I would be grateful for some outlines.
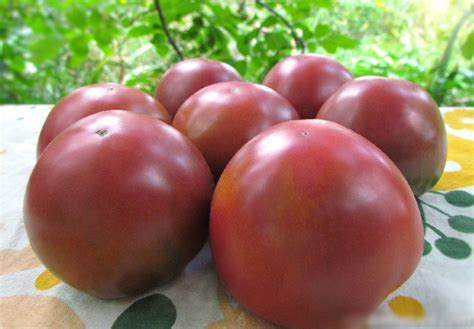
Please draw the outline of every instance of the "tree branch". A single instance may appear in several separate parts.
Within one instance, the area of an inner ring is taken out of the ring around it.
[[[306,44],[304,40],[300,37],[298,36],[294,27],[286,18],[279,13],[273,8],[268,5],[261,0],[256,0],[256,4],[261,6],[283,22],[289,29],[292,36],[295,41],[297,47],[299,47],[302,53],[306,53]]]
[[[179,60],[183,60],[183,56],[181,52],[177,46],[175,42],[171,36],[168,29],[163,12],[161,8],[159,0],[154,0],[154,4],[155,8],[158,13],[163,29],[164,32],[168,40],[168,41],[175,51],[179,59]]]

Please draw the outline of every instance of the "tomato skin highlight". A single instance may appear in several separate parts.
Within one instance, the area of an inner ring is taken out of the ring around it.
[[[146,114],[163,121],[167,123],[171,123],[171,118],[169,114],[163,106],[151,96],[137,89],[114,83],[100,83],[86,86],[76,89],[61,99],[53,108],[46,119],[39,136],[37,148],[37,157],[39,157],[48,144],[60,133],[69,126],[80,119],[92,114],[109,110],[128,110],[133,112]]]
[[[233,155],[249,140],[264,130],[280,122],[299,119],[297,112],[287,100],[271,89],[265,86],[248,82],[233,81],[219,83],[206,87],[189,98],[179,109],[173,121],[173,126],[189,138],[203,153],[216,179],[217,179]]]
[[[253,313],[276,324],[291,328],[356,328],[383,300],[388,293],[408,279],[417,266],[423,252],[423,228],[416,202],[406,181],[390,159],[366,139],[335,123],[315,119],[284,122],[268,129],[249,141],[231,160],[218,181],[211,204],[210,234],[211,252],[220,278],[236,299]]]
[[[415,195],[420,195],[431,189],[441,177],[447,158],[447,138],[445,126],[440,112],[437,105],[428,92],[417,85],[405,80],[369,76],[355,79],[342,87],[326,101],[317,115],[317,118],[336,122],[356,132],[370,140],[392,159],[408,181]]]
[[[101,112],[87,117],[70,126],[53,140],[36,163],[28,183],[24,203],[24,222],[32,248],[48,269],[65,282],[87,293],[103,298],[117,298],[137,295],[175,277],[202,247],[207,237],[209,207],[214,185],[210,170],[198,149],[184,136],[171,126],[146,115],[117,110]]]
[[[174,117],[179,108],[184,102],[188,98],[201,89],[205,87],[216,83],[228,81],[241,81],[242,79],[239,73],[230,65],[222,62],[205,58],[194,58],[181,61],[168,69],[163,75],[157,85],[155,97],[159,102],[163,104],[172,117]]]
[[[315,54],[301,54],[287,57],[276,64],[267,74],[264,79],[263,84],[273,89],[289,100],[295,108],[302,119],[312,119],[329,96],[331,96],[341,86],[352,79],[352,75],[343,65],[331,58],[323,55]]]

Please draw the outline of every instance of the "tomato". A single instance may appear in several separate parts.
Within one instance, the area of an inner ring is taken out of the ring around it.
[[[165,72],[158,83],[155,95],[155,98],[162,103],[170,114],[174,116],[184,101],[199,90],[209,85],[220,82],[242,80],[240,74],[231,66],[222,62],[204,58],[195,58],[182,61],[174,65]]]
[[[428,92],[416,84],[403,80],[379,77],[362,77],[354,80],[346,84],[327,100],[316,117],[336,122],[355,131],[370,140],[389,156],[401,171],[409,183],[415,195],[420,195],[433,187],[440,177],[445,165],[447,153],[447,137],[444,123],[437,105]]]
[[[338,89],[344,83],[352,79],[352,74],[342,65],[336,61],[326,56],[313,54],[302,54],[288,57],[277,63],[269,72],[264,79],[263,84],[275,90],[290,101],[297,111],[302,119],[314,118],[319,109],[326,99]]]
[[[211,252],[219,275],[224,284],[238,301],[258,316],[285,327],[319,329],[357,327],[363,319],[381,303],[387,294],[406,280],[415,269],[421,257],[423,248],[423,228],[416,202],[408,184],[391,160],[370,142],[350,130],[332,122],[312,119],[284,122],[266,130],[244,145],[231,160],[218,181],[211,204],[210,235]]]
[[[37,156],[39,157],[48,144],[61,132],[70,125],[82,118],[101,111],[122,109],[120,110],[129,110],[134,112],[147,114],[157,119],[170,123],[171,119],[170,115],[161,104],[152,97],[139,90],[129,87],[113,83],[103,83],[85,86],[75,90],[60,100],[53,108],[49,114],[41,130],[37,147]]]
[[[298,114],[288,101],[270,88],[260,85],[247,82],[234,81],[219,83],[206,87],[189,98],[179,109],[173,121],[173,126],[187,136],[203,153],[215,177],[218,178],[227,163],[239,148],[258,133],[275,124],[288,120],[298,119]]]
[[[126,111],[105,111],[87,117],[70,126],[53,140],[36,163],[28,183],[24,204],[24,222],[32,248],[48,269],[66,283],[87,293],[104,298],[114,298],[136,295],[175,277],[199,250],[206,240],[209,208],[213,187],[212,175],[201,153],[188,139],[171,126],[149,116]]]

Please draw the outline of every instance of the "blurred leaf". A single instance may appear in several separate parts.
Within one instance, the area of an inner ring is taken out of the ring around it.
[[[88,23],[90,27],[94,29],[95,30],[99,30],[102,28],[104,19],[103,14],[97,9],[96,8],[92,8],[90,14],[90,19]],[[103,32],[106,32],[106,29],[104,29]]]
[[[246,60],[241,60],[234,63],[233,67],[243,76],[245,75],[247,68],[248,64]]]
[[[318,8],[323,8],[328,9],[332,8],[334,4],[333,0],[314,0],[314,2]]]
[[[264,39],[265,37],[265,42],[273,49],[285,48],[289,47],[290,41],[285,37],[285,33],[281,32],[270,32],[265,34]]]
[[[171,45],[167,44],[166,38],[163,32],[159,31],[155,31],[151,40],[151,43],[155,45],[155,46],[160,44],[162,43],[166,45],[168,48]]]
[[[171,50],[170,46],[166,43],[160,43],[156,45],[155,48],[156,51],[160,57],[165,57],[169,56],[172,50]]]
[[[461,47],[462,55],[463,53],[464,58],[468,59],[472,59],[474,56],[474,31],[472,31],[468,36],[465,41]]]
[[[275,25],[279,23],[279,20],[273,15],[271,15],[266,18],[266,19],[262,21],[261,26],[262,27],[267,27]]]
[[[320,41],[321,46],[328,52],[331,53],[335,53],[337,50],[338,46],[332,39],[328,38]]]
[[[229,31],[233,32],[237,32],[236,29],[236,16],[230,11],[225,9],[222,4],[214,4],[209,1],[205,7],[205,12],[211,20],[216,27],[218,26],[224,28]]]
[[[249,53],[249,45],[246,41],[244,37],[240,37],[234,41],[236,41],[236,46],[239,52],[243,55],[248,55]]]
[[[259,29],[254,29],[246,35],[245,36],[245,41],[248,42],[249,42],[256,38],[259,34],[261,30]]]
[[[105,57],[109,57],[113,55],[113,48],[109,46],[100,46],[100,48],[102,51]]]
[[[94,30],[93,36],[97,43],[99,47],[103,50],[109,46],[112,42],[118,32],[113,28],[111,27],[107,29],[102,29],[95,31]]]
[[[150,34],[154,31],[154,28],[152,26],[146,25],[136,25],[129,30],[128,35],[128,36],[133,37],[140,37],[145,35]]]
[[[73,38],[69,43],[71,49],[76,55],[80,56],[84,56],[88,54],[89,50],[89,43],[90,39],[89,35],[85,34],[80,34]]]
[[[306,42],[307,48],[309,53],[314,53],[319,51],[320,46],[321,46],[319,42],[314,39],[311,39]]]
[[[333,43],[334,43],[340,48],[348,49],[352,49],[356,47],[359,43],[358,41],[351,38],[345,35],[341,34],[334,34],[329,37]]]
[[[320,38],[327,35],[331,32],[331,29],[329,25],[323,24],[318,24],[315,29],[313,33],[313,36],[319,38]]]
[[[24,70],[26,65],[25,61],[21,58],[14,58],[9,61],[9,65],[8,65],[10,69],[15,71],[19,73],[22,73]]]
[[[66,1],[54,0],[49,0],[48,3],[49,5],[58,10],[63,10]]]
[[[201,1],[195,0],[180,1],[172,0],[160,0],[161,7],[168,21],[171,21],[185,15],[189,14],[193,12],[199,12],[199,8],[201,4]]]
[[[33,61],[37,64],[41,63],[56,56],[60,51],[64,45],[63,39],[56,35],[46,35],[32,43],[31,48]]]
[[[66,14],[67,19],[75,26],[79,28],[81,28],[85,26],[87,26],[87,17],[85,11],[77,7],[72,7]]]
[[[43,17],[40,15],[36,15],[34,14],[29,17],[26,18],[26,22],[31,29],[35,32],[38,33],[46,33],[51,30],[50,29],[47,24],[47,20]]]
[[[81,53],[74,53],[71,57],[70,62],[71,68],[75,68],[77,67],[84,62],[87,58],[87,54]]]
[[[313,33],[310,28],[306,25],[301,25],[300,29],[302,32],[302,34],[303,38],[307,40],[312,38],[313,34]]]

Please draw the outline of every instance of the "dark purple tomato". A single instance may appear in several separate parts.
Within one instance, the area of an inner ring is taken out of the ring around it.
[[[410,277],[420,260],[423,249],[423,227],[416,202],[408,184],[392,161],[369,141],[348,129],[332,122],[312,119],[284,122],[267,129],[243,146],[231,160],[218,181],[212,200],[210,226],[210,241],[212,254],[219,276],[234,297],[254,314],[284,327],[293,328],[325,329],[359,328],[363,321],[384,299],[388,294]]]
[[[48,144],[61,132],[70,125],[82,118],[101,111],[121,109],[149,115],[154,118],[170,124],[171,118],[169,114],[162,105],[151,96],[137,89],[113,83],[102,83],[85,86],[75,90],[60,100],[53,108],[46,120],[41,131],[37,147],[37,156],[39,157]]]
[[[326,56],[313,54],[303,54],[288,57],[277,63],[269,72],[264,79],[263,84],[275,90],[290,101],[297,111],[302,119],[314,118],[324,101],[338,89],[343,84],[352,79],[352,74],[342,65],[338,62]]]
[[[262,85],[247,82],[233,81],[220,83],[206,87],[189,98],[180,108],[173,121],[173,126],[179,130],[191,140],[203,153],[215,177],[218,178],[227,163],[239,148],[257,134],[271,126],[284,121],[299,119],[298,115],[290,103],[280,95],[271,89]]]
[[[175,277],[203,246],[207,235],[208,215],[213,185],[212,175],[201,153],[185,136],[171,126],[146,115],[117,110],[101,112],[84,118],[67,128],[50,143],[36,163],[28,183],[24,204],[24,217],[25,225],[32,248],[48,269],[63,281],[87,293],[103,298],[114,298],[137,295]]]
[[[346,84],[327,100],[318,114],[317,118],[333,121],[353,130],[370,140],[391,158],[401,171],[409,183],[415,195],[420,195],[432,188],[441,176],[445,165],[447,153],[447,137],[444,123],[437,105],[428,92],[416,84],[403,80],[380,77],[362,77],[354,80]]]
[[[222,62],[204,58],[197,58],[184,60],[174,65],[163,74],[157,86],[155,97],[165,107],[173,118],[184,101],[199,90],[209,85],[220,82],[231,81],[241,81],[242,79],[239,73],[231,66]]]

